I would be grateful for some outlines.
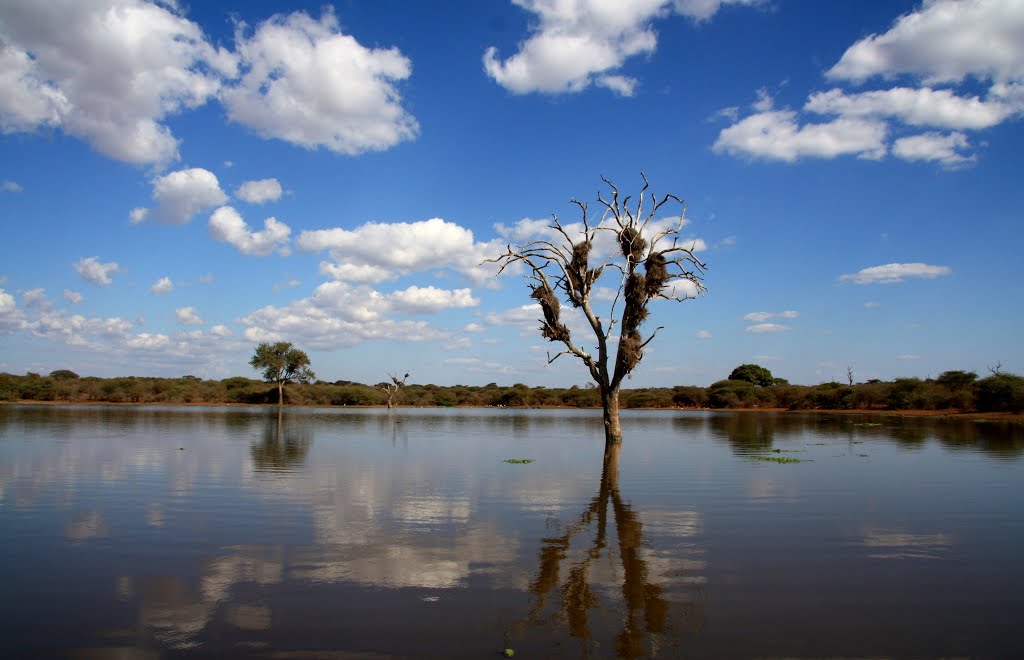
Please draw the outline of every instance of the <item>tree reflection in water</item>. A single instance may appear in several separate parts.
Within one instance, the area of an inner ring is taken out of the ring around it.
[[[256,471],[290,471],[302,465],[308,453],[312,440],[312,430],[308,423],[303,424],[291,419],[286,424],[283,415],[283,410],[279,407],[275,415],[266,418],[261,441],[253,443],[250,451]]]
[[[581,654],[585,657],[594,652],[604,656],[600,640],[613,633],[615,654],[623,658],[654,657],[669,639],[673,648],[679,645],[679,634],[696,634],[704,625],[703,588],[698,585],[694,598],[685,602],[670,601],[664,586],[654,583],[656,577],[645,555],[642,518],[622,496],[619,487],[619,444],[611,444],[606,449],[599,491],[579,517],[564,528],[562,535],[545,538],[538,553],[539,567],[529,587],[535,600],[526,618],[510,625],[506,633],[506,647],[514,647],[516,638],[525,633],[527,626],[566,627],[569,635],[581,641]],[[601,603],[602,578],[592,575],[592,568],[609,566],[613,574],[620,573],[622,608],[615,603]],[[572,545],[592,530],[593,536],[589,546],[578,545],[574,554]],[[563,582],[562,571],[568,559],[568,570]]]

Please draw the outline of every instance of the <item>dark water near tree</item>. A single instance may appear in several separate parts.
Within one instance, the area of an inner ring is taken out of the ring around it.
[[[599,411],[285,409],[279,421],[276,409],[1,406],[0,416],[0,651],[5,656],[121,657],[193,655],[298,657],[497,657],[509,647],[520,657],[1018,656],[1024,600],[1024,428],[1010,425],[928,419],[723,413],[623,412],[624,442],[617,483],[601,476],[603,442]]]

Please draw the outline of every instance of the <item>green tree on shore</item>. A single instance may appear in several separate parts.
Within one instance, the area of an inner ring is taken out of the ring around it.
[[[745,381],[757,386],[767,387],[774,384],[774,379],[770,370],[755,364],[744,364],[735,368],[728,377],[728,380],[732,380]]]
[[[264,380],[278,384],[279,405],[283,405],[283,391],[284,385],[291,382],[308,383],[314,380],[316,376],[310,368],[310,359],[305,352],[295,347],[289,342],[279,342],[273,343],[263,342],[256,346],[255,352],[250,361],[251,366],[262,373]]]

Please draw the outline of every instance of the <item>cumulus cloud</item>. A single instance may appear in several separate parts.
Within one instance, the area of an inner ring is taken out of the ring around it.
[[[713,146],[714,151],[740,157],[749,157],[792,162],[804,157],[833,158],[843,155],[854,155],[869,159],[877,159],[884,156],[887,149],[885,143],[888,128],[882,122],[852,118],[838,118],[830,122],[799,125],[795,111],[779,110],[753,114],[722,130]]]
[[[839,89],[811,94],[803,109],[822,114],[833,114],[851,117],[893,117],[913,126],[928,126],[956,129],[983,129],[999,124],[1016,111],[1010,104],[1001,100],[982,100],[978,96],[964,97],[956,95],[952,90],[942,89],[897,87],[885,90],[877,90],[851,94]]]
[[[711,332],[707,330],[700,330],[695,333],[695,337],[702,340],[707,339],[711,339],[713,336]]]
[[[210,235],[216,240],[230,244],[242,253],[248,255],[265,256],[276,250],[285,256],[288,252],[288,247],[291,230],[289,226],[271,217],[264,220],[264,230],[254,232],[235,209],[229,206],[219,207],[211,216],[208,225]]]
[[[164,334],[154,333],[139,333],[127,339],[126,343],[130,348],[145,350],[158,350],[163,349],[170,345],[171,341],[170,337]]]
[[[64,343],[68,345],[92,348],[115,345],[123,341],[133,326],[130,322],[118,317],[103,318],[95,317],[87,318],[78,314],[69,314],[62,311],[48,310],[31,320],[26,320],[23,327],[38,337]]]
[[[836,117],[826,125],[802,122],[793,111],[761,112],[739,119],[720,133],[714,149],[720,153],[793,162],[805,156],[831,158],[848,154],[881,160],[888,152],[901,159],[937,163],[951,170],[971,164],[977,158],[968,152],[970,144],[964,133],[907,135],[907,129],[926,127],[958,131],[981,130],[1024,116],[1024,15],[1017,0],[926,0],[919,9],[898,18],[887,32],[863,38],[850,46],[825,76],[830,80],[862,84],[877,77],[883,84],[899,77],[917,82],[919,86],[889,84],[887,88],[853,92],[837,88],[810,94],[803,111]],[[820,126],[827,126],[830,139],[821,140]],[[976,82],[989,87],[984,95],[978,95]],[[956,86],[966,86],[971,78],[970,92],[957,92]]]
[[[751,333],[773,333],[787,331],[793,329],[789,326],[773,323],[759,323],[746,328],[745,331]]]
[[[372,284],[395,278],[396,274],[390,271],[381,269],[375,266],[366,264],[358,265],[349,263],[337,264],[325,261],[320,263],[319,270],[321,274],[334,280],[356,283]]]
[[[17,193],[23,191],[23,187],[15,181],[5,180],[0,185],[0,190],[7,192]]]
[[[939,266],[920,263],[891,263],[883,265],[866,268],[855,273],[842,275],[839,279],[843,281],[851,281],[856,284],[880,284],[901,283],[910,278],[933,279],[952,274],[951,268],[944,266]]]
[[[479,305],[480,300],[472,296],[470,288],[451,290],[440,289],[432,286],[420,287],[415,285],[406,289],[389,294],[387,298],[392,308],[398,311],[409,314],[424,313],[435,313],[445,309],[473,307]]]
[[[317,286],[311,295],[284,306],[267,306],[248,315],[240,321],[247,326],[243,335],[250,341],[271,341],[287,337],[289,341],[301,341],[315,348],[335,348],[355,345],[373,340],[432,341],[452,338],[452,333],[425,322],[392,318],[397,314],[406,315],[434,314],[447,309],[462,309],[477,306],[480,301],[467,289],[446,290],[431,286],[413,286],[387,293],[380,292],[367,286],[332,280]]]
[[[893,155],[908,161],[935,161],[950,169],[956,169],[976,161],[976,156],[963,153],[970,146],[967,138],[963,133],[957,132],[946,134],[933,132],[901,138],[895,141],[893,145]]]
[[[890,30],[881,35],[873,34],[855,43],[826,74],[830,78],[861,82],[874,76],[888,77],[903,73],[922,77],[926,83],[958,82],[969,76],[999,81],[1024,80],[1024,15],[1017,0],[932,0],[924,2],[920,9],[899,18]]]
[[[192,306],[186,306],[175,310],[176,318],[178,323],[185,325],[201,325],[205,322],[199,317],[197,310]]]
[[[397,274],[405,274],[432,269],[452,269],[478,281],[482,280],[485,272],[494,271],[480,266],[482,261],[497,252],[497,245],[493,243],[480,243],[475,241],[471,230],[438,218],[423,221],[387,223],[367,223],[352,230],[337,228],[302,232],[296,240],[298,249],[313,252],[326,250],[337,264],[321,264],[320,272],[340,281],[371,283],[393,278]]]
[[[236,192],[236,196],[244,201],[255,204],[262,204],[267,202],[276,201],[280,199],[283,193],[282,187],[276,178],[268,178],[266,179],[247,181],[242,184]]]
[[[35,288],[24,291],[22,294],[22,301],[26,306],[33,307],[41,307],[46,306],[46,299],[45,290],[42,288]]]
[[[487,323],[493,326],[520,325],[525,325],[534,326],[543,315],[539,304],[531,303],[509,309],[499,312],[491,312],[486,315],[486,319]]]
[[[4,44],[0,53],[0,127],[4,132],[30,131],[40,127],[53,127],[87,141],[96,150],[118,160],[136,163],[166,163],[178,158],[178,141],[164,122],[168,116],[200,106],[219,92],[222,76],[235,70],[234,56],[221,49],[212,48],[198,26],[179,14],[174,3],[151,3],[140,0],[115,0],[39,2],[32,0],[11,0],[0,5],[0,19],[4,33]]]
[[[708,20],[723,4],[758,4],[755,0],[636,0],[629,2],[608,2],[600,0],[514,0],[515,4],[534,15],[536,20],[529,36],[519,44],[518,51],[507,59],[500,60],[497,47],[488,47],[483,58],[484,69],[488,76],[513,93],[574,93],[596,84],[623,96],[632,96],[638,81],[618,72],[629,58],[654,52],[657,45],[657,35],[652,25],[655,20],[677,13],[699,20]]]
[[[119,265],[115,262],[101,263],[98,257],[94,256],[93,257],[83,258],[74,264],[75,270],[86,280],[96,285],[107,286],[112,284],[111,274],[119,270]]]
[[[780,312],[754,312],[746,314],[743,318],[744,321],[759,323],[778,318],[791,319],[799,317],[799,312],[791,310]]]
[[[63,290],[63,296],[66,301],[71,304],[75,305],[80,304],[83,300],[83,296],[78,292],[68,289]]]
[[[397,48],[367,48],[341,30],[332,9],[328,5],[318,21],[303,12],[275,16],[259,25],[248,37],[241,28],[236,35],[236,45],[243,72],[240,82],[221,93],[229,118],[253,129],[263,137],[279,139],[308,148],[323,147],[333,151],[352,155],[374,150],[382,150],[416,137],[419,124],[401,107],[401,97],[395,84],[411,76],[411,63]]]
[[[242,318],[241,322],[247,326],[243,334],[248,341],[277,341],[286,338],[317,349],[331,349],[356,345],[375,340],[385,340],[415,342],[432,341],[448,338],[448,333],[423,321],[399,320],[376,318],[369,321],[347,319],[336,310],[322,308],[314,299],[306,298],[284,307],[267,306]]]
[[[151,287],[150,291],[157,295],[165,295],[173,291],[174,286],[169,277],[162,277]]]
[[[21,327],[23,322],[23,316],[16,303],[14,296],[0,288],[0,332],[9,333]]]
[[[196,214],[224,203],[228,196],[222,191],[217,176],[210,171],[200,168],[190,168],[171,172],[153,180],[153,198],[157,203],[157,207],[151,211],[143,208],[132,209],[129,217],[134,224],[151,217],[165,224],[178,225],[185,224]]]

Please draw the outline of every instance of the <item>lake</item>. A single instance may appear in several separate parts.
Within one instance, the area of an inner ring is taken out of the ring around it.
[[[624,441],[616,475],[602,469],[603,437],[599,410],[423,409],[266,408],[64,406],[0,405],[0,580],[0,649],[4,656],[171,657],[179,655],[368,658],[414,656],[487,658],[511,648],[517,657],[686,657],[1019,656],[1024,597],[1024,429],[1021,425],[927,418],[659,411],[623,411]]]

